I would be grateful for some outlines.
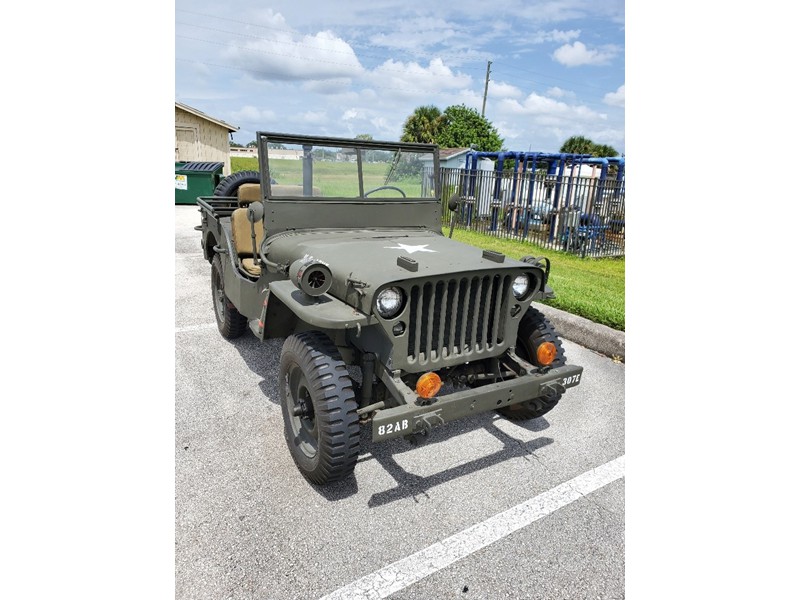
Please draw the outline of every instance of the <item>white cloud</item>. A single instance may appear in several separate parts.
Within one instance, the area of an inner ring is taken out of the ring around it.
[[[581,30],[570,30],[566,31],[558,30],[544,31],[540,30],[533,33],[532,35],[524,37],[525,41],[532,43],[539,44],[548,42],[565,43],[569,42],[574,39],[576,39],[580,36]]]
[[[603,102],[609,105],[614,106],[620,107],[624,108],[625,104],[625,85],[621,85],[615,92],[611,92],[607,93],[604,97]]]
[[[285,29],[271,29],[259,28],[256,39],[249,39],[243,43],[238,40],[230,43],[224,55],[236,66],[245,70],[256,79],[269,80],[317,80],[358,77],[365,71],[351,46],[346,42],[329,31],[321,31],[312,35],[300,35]],[[285,25],[285,21],[280,14],[266,11],[262,19],[272,24]]]
[[[556,151],[568,136],[580,133],[624,151],[624,85],[616,89],[606,82],[605,93],[581,91],[582,79],[564,75],[565,65],[610,63],[609,81],[624,82],[624,34],[614,23],[624,22],[624,0],[599,4],[585,0],[571,0],[510,6],[491,6],[483,0],[464,0],[455,13],[449,5],[422,0],[377,0],[345,10],[337,3],[315,3],[313,7],[295,0],[275,0],[269,3],[241,0],[235,18],[240,24],[182,11],[176,30],[176,72],[176,98],[241,127],[233,138],[245,144],[257,130],[274,130],[337,136],[370,133],[377,139],[399,139],[405,118],[418,106],[431,103],[441,108],[462,103],[481,112],[487,59],[493,61],[486,115],[514,148]],[[178,4],[196,10],[183,0]],[[549,53],[554,60],[540,60]]]
[[[260,9],[255,11],[254,16],[254,24],[274,28],[288,28],[287,22],[281,13],[277,13],[271,9],[260,10]]]
[[[554,60],[568,67],[584,65],[601,65],[608,64],[613,57],[617,55],[617,49],[612,46],[606,46],[603,50],[589,49],[581,41],[577,41],[572,44],[566,44],[558,48],[553,54]]]
[[[605,114],[596,112],[585,106],[579,105],[573,105],[533,93],[532,93],[522,102],[512,99],[501,100],[498,105],[498,111],[506,115],[517,115],[531,117],[537,123],[541,124],[554,125],[560,123],[576,122],[591,123],[608,118]]]
[[[575,99],[576,95],[574,92],[567,90],[555,86],[550,88],[546,92],[547,95],[556,98],[563,99],[561,98],[571,99]]]
[[[231,113],[232,118],[236,121],[242,121],[256,123],[274,120],[276,115],[275,115],[274,111],[267,109],[260,109],[251,105],[247,105],[236,111]]]
[[[375,128],[376,132],[374,136],[377,139],[390,139],[399,137],[399,132],[397,127],[391,123],[384,117],[375,117],[370,120],[371,125]]]
[[[395,22],[394,32],[376,34],[370,38],[370,42],[375,45],[404,50],[415,50],[439,44],[457,35],[456,28],[443,19],[428,17],[418,17],[416,18],[399,20]]]
[[[405,63],[389,59],[375,69],[365,77],[377,88],[384,88],[394,94],[399,94],[409,96],[417,96],[432,92],[439,92],[443,90],[451,90],[469,87],[472,83],[471,76],[460,73],[455,73],[443,63],[442,59],[436,58],[430,61],[428,67],[424,67],[415,62]]]
[[[309,111],[297,114],[290,118],[291,121],[317,125],[328,124],[329,119],[326,111],[322,110],[323,111]]]
[[[520,98],[523,94],[521,90],[515,86],[504,82],[497,82],[490,80],[488,90],[488,96],[492,98]]]
[[[305,91],[321,94],[331,95],[336,94],[343,94],[350,90],[352,85],[352,79],[348,78],[335,78],[331,79],[311,80],[303,82],[301,88]]]
[[[520,137],[522,131],[518,128],[514,126],[503,121],[499,121],[493,124],[498,131],[499,135],[505,140],[507,146],[508,140],[513,140]]]

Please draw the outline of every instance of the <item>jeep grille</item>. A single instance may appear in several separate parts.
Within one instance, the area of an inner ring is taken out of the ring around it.
[[[512,278],[510,274],[485,274],[440,281],[415,284],[410,287],[409,294],[410,305],[408,341],[408,362],[413,364],[434,366],[451,357],[460,357],[468,360],[471,356],[480,357],[504,341],[506,319]]]

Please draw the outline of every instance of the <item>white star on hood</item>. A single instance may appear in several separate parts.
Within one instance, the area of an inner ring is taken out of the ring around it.
[[[398,246],[394,247],[383,247],[386,249],[399,249],[404,250],[410,254],[417,252],[437,252],[427,248],[428,244],[422,245],[409,245],[398,243]]]

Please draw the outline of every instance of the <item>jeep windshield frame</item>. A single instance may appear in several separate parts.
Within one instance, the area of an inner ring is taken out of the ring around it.
[[[439,151],[436,145],[257,132],[257,138],[262,200],[265,204],[265,228],[268,235],[288,230],[326,228],[425,228],[441,232],[441,179],[439,175]]]

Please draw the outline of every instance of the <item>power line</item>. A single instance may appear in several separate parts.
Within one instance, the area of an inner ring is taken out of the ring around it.
[[[319,47],[293,41],[273,39],[251,34],[227,30],[179,21],[176,21],[176,25],[182,25],[199,29],[247,38],[265,42],[296,46],[303,48],[319,49]],[[380,55],[365,53],[361,53],[357,56],[352,47],[350,51],[344,50],[325,49],[325,53],[333,53],[351,55],[359,57],[396,61],[396,57],[385,55]],[[457,58],[461,56],[457,54],[439,54],[433,58],[448,59]],[[470,66],[463,65],[458,67],[460,69],[475,70],[479,68]],[[423,57],[429,61],[433,60],[428,56]],[[279,31],[286,31],[290,33],[296,33],[285,30],[279,29]],[[341,41],[351,46],[347,41]]]
[[[315,57],[293,54],[289,54],[254,48],[250,48],[217,41],[176,34],[175,38],[185,39],[215,45],[238,49],[250,52],[279,56],[314,62],[315,63],[323,63],[336,65],[344,67],[354,67],[353,63],[348,63],[336,61],[323,60]],[[387,72],[408,73],[408,70],[388,67],[382,65],[380,69]],[[306,46],[307,48],[320,50],[321,49],[311,46]],[[359,59],[353,53],[354,58]]]
[[[195,59],[175,58],[176,61],[203,65],[222,69],[238,71],[250,74],[269,76],[277,78],[281,81],[288,81],[297,82],[294,80],[286,80],[283,72],[265,70],[232,66],[206,62]],[[440,91],[436,90],[423,90],[426,95],[453,97],[466,91],[473,92],[472,88],[461,88],[457,89],[445,90]],[[407,93],[411,90],[407,88],[390,87],[374,85],[368,82],[363,86],[370,89],[393,91],[398,91]],[[323,82],[339,83],[343,79],[353,79],[353,76],[344,75],[337,77],[331,77],[322,79],[316,78],[310,79],[310,81],[317,82]],[[592,109],[599,110],[607,110],[611,107],[597,103],[582,101],[574,106],[585,106]]]
[[[287,33],[294,35],[305,35],[297,30],[255,23],[207,13],[182,9],[176,9],[177,12],[235,23],[259,28]],[[604,87],[562,78],[523,68],[512,64],[493,61],[494,66],[505,67],[532,74],[540,78],[563,82],[574,88],[591,89],[601,91],[608,89]],[[203,26],[180,21],[176,21],[177,24],[204,29],[211,31],[255,39],[274,43],[287,44],[308,48],[317,48],[300,42],[270,39],[255,35]],[[395,61],[397,57],[378,54],[360,53],[356,57],[370,58]],[[360,42],[352,42],[339,38],[350,46],[377,48],[384,48],[385,46]],[[423,54],[415,55],[405,50],[409,56],[414,56],[416,60],[426,60],[430,63],[432,59],[429,54]],[[438,54],[433,58],[450,59],[464,57],[460,54]],[[483,66],[458,65],[458,70],[482,70]],[[540,80],[525,79],[512,75],[516,80],[531,83],[540,83]],[[325,52],[352,54],[347,51],[326,49]],[[600,20],[597,16],[591,20]],[[202,41],[197,38],[186,38]]]
[[[526,69],[505,63],[499,63],[495,62],[494,65],[501,67],[505,67],[514,69],[535,75],[542,78],[551,79],[567,83],[572,87],[586,87],[599,90],[604,90],[606,88],[589,84],[576,82],[535,71]],[[535,83],[537,83],[537,80],[518,78],[521,81],[525,81]]]
[[[251,74],[274,76],[283,78],[285,73],[274,71],[259,70],[205,62],[194,59],[186,59],[176,57],[175,61],[205,65],[206,66],[239,71]],[[463,87],[452,91],[440,91],[424,90],[425,94],[432,95],[453,96],[465,91]],[[408,92],[410,88],[401,88],[381,86],[369,84],[364,86],[373,89]],[[344,76],[321,79],[314,78],[312,82],[339,82],[343,79],[352,77]]]
[[[317,50],[321,49],[317,46],[313,46],[293,41],[266,38],[261,36],[178,21],[175,25],[183,25],[205,30],[252,39],[273,44],[281,44]],[[345,63],[314,59],[302,55],[288,54],[240,46],[232,46],[228,43],[220,42],[189,36],[176,35],[176,38],[192,40],[210,44],[232,47],[247,51],[325,63],[340,65],[344,67],[353,67],[352,63]],[[574,88],[580,88],[603,91],[608,88],[589,84],[572,81],[506,63],[499,63],[493,62],[494,65],[536,75],[540,78],[563,82]],[[357,54],[352,49],[344,50],[324,49],[325,53],[336,53],[354,57],[358,61],[360,57],[396,61],[395,57],[362,53]],[[244,24],[250,24],[239,20],[180,9],[175,9],[181,12]],[[511,77],[514,82],[523,82],[537,84],[542,84],[541,80],[528,79],[506,73],[505,76]],[[253,26],[296,34],[291,30],[263,25],[252,24]],[[475,70],[482,67],[471,67],[464,64],[453,68],[459,71],[466,70]],[[403,73],[408,72],[403,69],[394,69],[390,67],[382,67],[382,70]],[[435,56],[441,59],[449,58],[453,56],[464,58],[459,55],[442,55]],[[583,104],[600,108],[600,104],[583,102]],[[427,59],[430,63],[432,59],[428,56],[423,56],[421,62]],[[237,68],[203,63],[222,68]],[[454,92],[443,92],[439,95],[450,95]],[[264,74],[280,74],[263,71]],[[398,88],[381,88],[385,89],[400,89]],[[236,69],[246,71],[248,69]]]
[[[188,36],[176,35],[176,38],[198,41],[209,44],[223,46],[262,54],[266,54],[310,61],[317,63],[321,63],[332,64],[344,67],[354,67],[353,63],[348,63],[333,61],[322,60],[315,57],[311,57],[293,54],[288,54],[264,50],[233,45],[225,42],[221,42],[192,37]]]

